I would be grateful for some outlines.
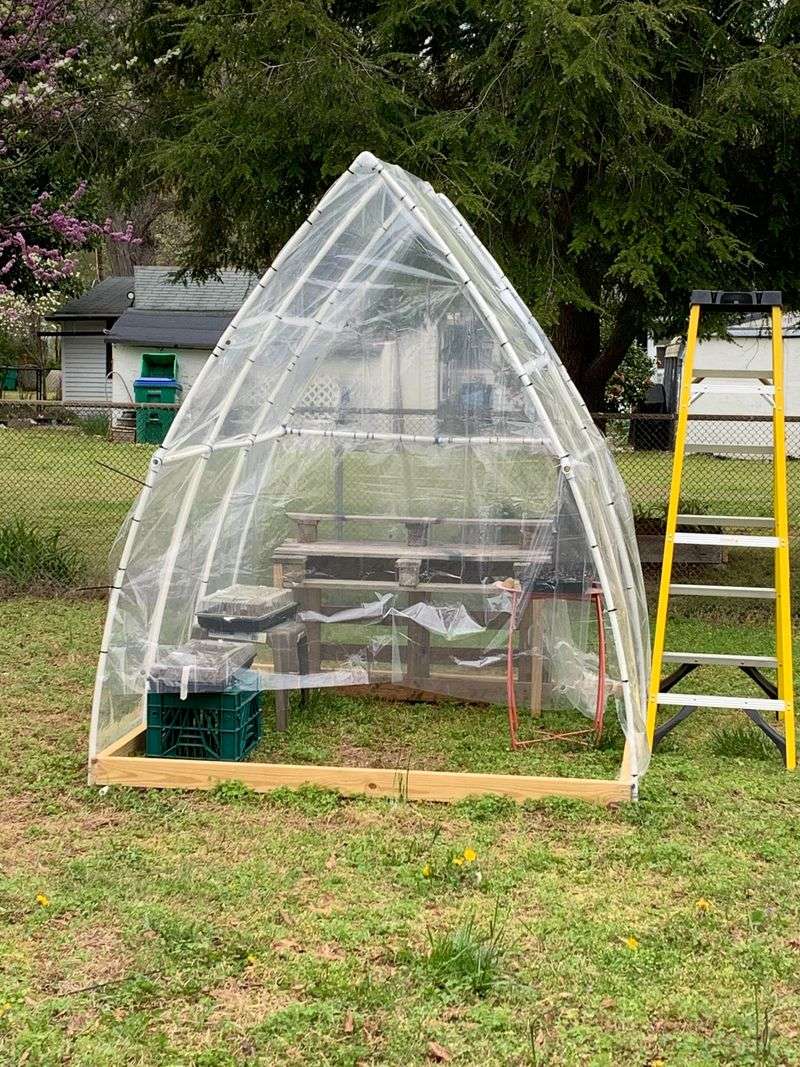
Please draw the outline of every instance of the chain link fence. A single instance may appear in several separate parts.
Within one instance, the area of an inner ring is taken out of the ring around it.
[[[59,530],[62,541],[80,551],[88,586],[108,584],[107,557],[119,527],[139,491],[156,444],[137,442],[148,423],[160,420],[171,405],[111,405],[78,406],[56,402],[2,400],[0,404],[0,450],[1,522],[21,518],[43,533]],[[694,515],[772,515],[771,421],[769,416],[701,415],[690,420],[680,511]],[[675,417],[670,415],[616,415],[595,416],[608,438],[631,498],[645,577],[652,600],[659,575],[664,524],[670,484]],[[772,585],[772,554],[707,545],[676,545],[675,580],[740,585]],[[787,419],[789,466],[789,511],[795,604],[800,603],[800,417]],[[402,432],[431,432],[427,415],[424,427],[415,425],[418,420],[406,416]],[[714,525],[697,525],[697,532],[714,533]]]

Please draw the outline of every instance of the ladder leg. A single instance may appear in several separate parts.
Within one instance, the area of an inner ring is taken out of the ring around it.
[[[679,725],[698,709],[691,706],[684,706],[666,721],[661,724],[655,731],[652,743],[654,747],[677,726]]]
[[[775,554],[775,571],[776,591],[775,614],[778,669],[778,695],[785,702],[784,714],[785,760],[788,771],[796,768],[796,752],[793,690],[792,645],[788,535],[788,493],[786,459],[784,406],[784,365],[782,335],[782,311],[780,307],[772,307],[772,345],[774,400],[773,421],[775,534],[780,539]]]
[[[750,720],[773,742],[784,757],[786,758],[787,752],[785,736],[775,729],[763,719],[759,712],[747,709],[745,713]]]
[[[663,558],[653,644],[647,715],[647,738],[652,751],[655,733],[657,710],[657,700],[660,687],[669,597],[674,550],[674,538],[676,529],[687,431],[692,375],[700,312],[700,305],[692,304],[690,311],[686,349],[683,364],[678,416],[674,446],[672,476],[665,532]]]

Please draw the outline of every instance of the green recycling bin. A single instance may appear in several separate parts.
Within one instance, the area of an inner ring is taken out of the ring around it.
[[[134,396],[137,404],[167,404],[176,403],[182,387],[174,377],[140,377],[134,381]],[[161,444],[176,414],[175,410],[151,408],[144,408],[136,410],[136,435],[138,443],[148,443]]]

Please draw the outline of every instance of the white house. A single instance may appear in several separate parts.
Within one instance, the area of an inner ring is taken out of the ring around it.
[[[68,301],[47,317],[49,323],[60,331],[59,341],[62,375],[62,396],[65,401],[78,403],[111,400],[108,376],[112,372],[113,358],[112,345],[107,333],[130,303],[129,293],[133,288],[133,279],[129,277],[111,277],[100,282],[81,296]]]
[[[134,400],[134,381],[140,376],[143,352],[173,351],[178,356],[178,377],[184,398],[209,354],[256,282],[257,276],[237,271],[222,271],[219,278],[203,282],[172,282],[175,267],[135,266],[133,277],[115,277],[99,282],[85,294],[66,303],[47,318],[59,327],[64,401],[79,403],[107,400],[125,404]]]
[[[237,271],[222,271],[219,278],[203,282],[176,283],[169,280],[176,268],[162,267],[135,267],[132,303],[115,322],[108,335],[113,347],[112,398],[116,403],[134,400],[133,382],[140,376],[143,352],[174,351],[178,358],[178,380],[182,388],[181,396],[185,397],[211,351],[258,280],[257,276]]]
[[[734,372],[738,370],[764,369],[767,375],[771,375],[771,326],[768,318],[760,317],[729,327],[728,336],[706,338],[698,342],[694,363],[696,368],[729,368]],[[733,378],[708,378],[695,383],[692,388],[691,413],[745,416],[771,416],[771,384],[759,384],[758,379],[739,379]],[[695,445],[708,445],[709,450],[725,454],[726,448],[737,445],[770,445],[771,429],[769,422],[744,422],[724,419],[689,422],[688,443]],[[800,314],[785,314],[784,321],[785,408],[787,416],[800,416]],[[788,455],[800,458],[800,423],[787,423]],[[667,356],[678,354],[678,342],[667,348]]]

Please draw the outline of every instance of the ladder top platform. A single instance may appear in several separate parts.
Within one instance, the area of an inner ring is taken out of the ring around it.
[[[710,290],[692,290],[690,300],[691,305],[697,304],[707,306],[714,310],[728,312],[757,311],[773,307],[782,307],[782,291],[732,291]]]

